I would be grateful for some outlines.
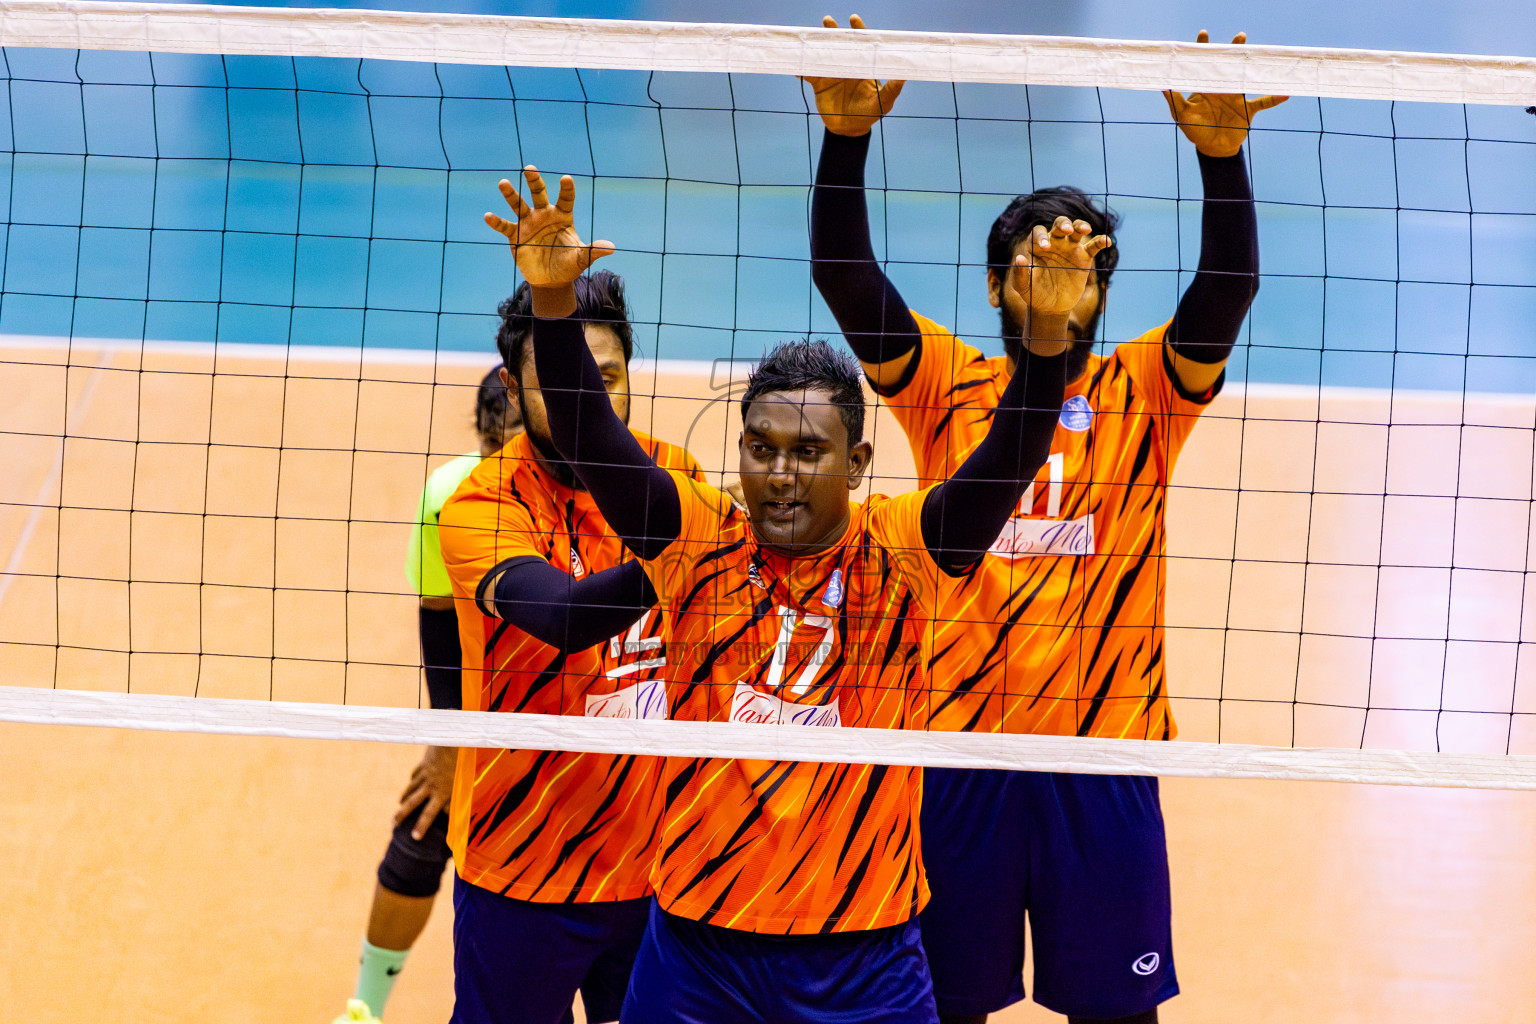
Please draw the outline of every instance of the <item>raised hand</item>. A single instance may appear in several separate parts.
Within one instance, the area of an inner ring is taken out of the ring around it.
[[[558,288],[572,283],[598,259],[615,251],[614,243],[604,240],[583,244],[575,230],[572,213],[575,195],[573,179],[568,175],[561,178],[558,200],[551,206],[543,179],[535,167],[530,165],[523,170],[530,190],[532,206],[525,202],[510,181],[502,179],[498,187],[516,219],[509,221],[487,211],[485,222],[508,239],[519,271],[533,289]]]
[[[1164,91],[1174,120],[1200,153],[1214,157],[1226,157],[1238,154],[1248,134],[1253,116],[1258,112],[1276,106],[1289,98],[1284,96],[1267,96],[1251,99],[1239,94],[1192,94],[1187,98],[1177,91]],[[1197,36],[1197,43],[1209,43],[1209,33],[1202,29]],[[1246,43],[1246,33],[1239,32],[1233,39],[1234,45]]]
[[[1099,252],[1113,244],[1112,239],[1104,235],[1093,236],[1091,225],[1082,220],[1072,221],[1062,215],[1048,228],[1041,224],[1032,227],[1029,252],[1017,254],[1004,283],[1003,298],[1017,322],[1022,324],[1045,317],[1064,317],[1071,312],[1082,297],[1094,267],[1094,258]]]
[[[813,87],[818,111],[827,129],[835,134],[846,136],[861,136],[867,134],[881,117],[890,111],[905,82],[893,80],[882,83],[873,79],[844,79],[824,77],[802,76]],[[850,29],[861,29],[865,27],[862,17],[854,13],[849,19]],[[823,18],[823,27],[838,28],[837,20],[829,15]]]

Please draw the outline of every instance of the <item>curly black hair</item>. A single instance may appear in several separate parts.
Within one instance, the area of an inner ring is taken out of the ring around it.
[[[750,374],[747,387],[741,398],[741,410],[744,421],[752,402],[763,394],[802,390],[818,391],[828,394],[833,405],[838,407],[848,435],[848,446],[852,448],[862,440],[866,410],[861,371],[851,355],[823,340],[807,338],[783,341],[774,346]]]
[[[611,328],[619,338],[626,362],[632,357],[634,343],[622,278],[609,271],[604,270],[580,277],[575,283],[578,305],[576,315],[581,320],[601,323]],[[504,364],[515,377],[521,378],[521,369],[527,353],[533,322],[531,289],[524,281],[512,296],[500,303],[498,310],[501,319],[496,338],[497,347]]]

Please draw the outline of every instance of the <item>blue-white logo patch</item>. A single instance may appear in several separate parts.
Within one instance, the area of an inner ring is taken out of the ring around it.
[[[1090,428],[1093,418],[1093,411],[1085,396],[1076,395],[1067,399],[1061,410],[1059,421],[1062,427],[1073,432],[1084,432]]]
[[[827,607],[838,608],[842,604],[844,597],[841,568],[834,570],[822,597],[822,601]]]

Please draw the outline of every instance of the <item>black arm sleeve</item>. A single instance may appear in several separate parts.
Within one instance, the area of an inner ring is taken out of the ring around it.
[[[1196,275],[1182,297],[1168,333],[1168,341],[1180,356],[1206,365],[1227,360],[1259,286],[1259,263],[1256,212],[1242,152],[1229,158],[1198,156],[1204,191],[1200,260]]]
[[[1066,373],[1066,355],[1041,357],[1026,350],[999,402],[986,436],[948,480],[931,491],[923,504],[921,525],[924,542],[941,568],[948,572],[960,572],[980,558],[994,542],[1040,466],[1046,461],[1063,401]]]
[[[656,596],[639,562],[633,561],[577,579],[534,556],[522,556],[492,568],[481,585],[495,578],[493,601],[499,617],[547,644],[566,652],[582,651],[622,633],[656,602]]]
[[[864,168],[871,136],[847,137],[825,131],[811,207],[812,277],[857,358],[865,364],[881,364],[915,350],[921,340],[917,325],[903,299],[881,269],[873,252],[864,188]]]
[[[419,627],[423,664],[430,706],[435,709],[462,710],[461,673],[461,653],[456,612],[452,609],[436,610],[423,607],[419,609]]]
[[[681,533],[681,507],[673,478],[654,463],[613,410],[600,373],[587,346],[581,322],[570,317],[554,319],[535,318],[532,336],[537,374],[554,446],[578,475],[612,529],[638,557],[649,559],[659,556]]]

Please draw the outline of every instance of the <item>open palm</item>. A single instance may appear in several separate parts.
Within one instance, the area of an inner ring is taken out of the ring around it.
[[[1250,99],[1241,94],[1195,93],[1187,97],[1176,91],[1168,90],[1164,94],[1175,122],[1200,153],[1213,157],[1229,157],[1237,154],[1245,141],[1255,114],[1284,102],[1287,96],[1266,96]],[[1232,41],[1239,46],[1246,42],[1246,33],[1238,33]],[[1197,43],[1209,42],[1209,34],[1202,30],[1197,37]]]
[[[550,205],[545,184],[537,169],[531,165],[524,169],[533,206],[525,202],[510,181],[502,179],[498,187],[515,217],[510,221],[489,212],[485,214],[486,223],[509,240],[520,275],[534,288],[555,288],[572,283],[598,259],[615,251],[614,245],[606,239],[583,244],[574,227],[573,212],[575,193],[573,180],[569,175],[561,177],[559,197]]]
[[[905,83],[898,80],[882,82],[872,79],[849,79],[807,76],[802,79],[812,86],[818,111],[827,129],[835,134],[855,137],[867,134],[878,120],[891,110]],[[850,29],[863,29],[865,24],[858,15],[850,17]],[[830,15],[823,18],[823,27],[838,28],[836,20]]]
[[[1097,254],[1113,243],[1107,235],[1093,235],[1090,225],[1083,221],[1070,222],[1066,217],[1058,217],[1053,226],[1036,225],[1032,230],[1029,252],[1018,255],[1009,271],[1006,289],[1015,292],[1032,315],[1063,315],[1070,313],[1082,297]]]

